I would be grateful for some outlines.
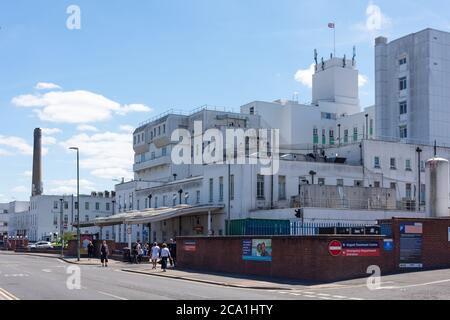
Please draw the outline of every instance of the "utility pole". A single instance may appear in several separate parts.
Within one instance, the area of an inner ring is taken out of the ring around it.
[[[77,150],[77,200],[78,204],[77,209],[77,261],[80,261],[80,240],[81,236],[80,233],[80,206],[81,206],[79,190],[79,148],[77,147],[72,147],[68,149]]]
[[[60,229],[61,247],[61,257],[65,256],[64,255],[63,251],[64,249],[64,241],[63,237],[64,233],[63,216],[63,208],[64,200],[62,197],[60,200]]]

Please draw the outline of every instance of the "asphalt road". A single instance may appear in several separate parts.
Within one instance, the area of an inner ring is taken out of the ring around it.
[[[119,266],[104,268],[97,266],[75,266],[80,268],[80,289],[72,289],[66,285],[70,275],[66,272],[74,266],[58,259],[7,253],[0,252],[0,300],[17,298],[23,300],[143,300],[174,300],[206,300],[210,299],[231,300],[275,300],[280,299],[287,300],[389,300],[393,299],[398,300],[433,299],[450,300],[450,269],[388,276],[382,277],[380,289],[374,290],[369,290],[366,285],[366,279],[361,279],[317,286],[296,286],[291,290],[269,290],[233,288],[195,282],[123,272]]]

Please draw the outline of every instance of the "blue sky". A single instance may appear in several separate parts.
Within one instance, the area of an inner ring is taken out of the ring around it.
[[[351,56],[353,44],[357,46],[357,62],[362,78],[360,93],[362,107],[374,102],[373,39],[380,34],[392,39],[429,27],[450,31],[450,3],[446,1],[376,1],[346,0],[342,1],[258,0],[101,1],[5,0],[0,2],[0,202],[29,199],[30,187],[32,133],[35,127],[45,128],[44,193],[72,193],[75,189],[75,154],[67,151],[68,146],[76,144],[82,147],[82,191],[113,189],[113,180],[131,176],[133,156],[130,131],[139,123],[170,108],[190,110],[205,104],[229,107],[238,110],[239,106],[254,100],[271,100],[290,97],[298,91],[300,103],[310,101],[309,75],[307,71],[313,61],[313,50],[317,47],[320,56],[327,57],[332,50],[332,32],[326,25],[333,20],[336,24],[337,54]],[[69,30],[66,26],[67,6],[77,4],[81,10],[81,30]]]

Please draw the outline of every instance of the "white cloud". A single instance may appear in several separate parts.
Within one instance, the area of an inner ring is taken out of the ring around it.
[[[23,174],[23,176],[28,177],[32,177],[32,171],[24,171]]]
[[[361,87],[365,86],[369,81],[368,77],[362,74],[359,74],[358,79],[358,86]]]
[[[149,112],[153,109],[141,104],[122,105],[103,96],[92,92],[81,90],[76,91],[54,91],[43,94],[30,94],[18,96],[12,99],[12,103],[18,107],[27,107],[34,108],[33,110],[41,120],[45,121],[61,123],[78,123],[85,124],[89,123],[110,120],[113,114],[125,115],[131,112]]]
[[[95,126],[89,125],[78,125],[77,128],[78,131],[88,131],[97,132],[98,130]]]
[[[18,193],[25,193],[29,191],[29,188],[28,188],[24,186],[17,186],[13,188],[12,191]]]
[[[148,112],[152,111],[152,109],[142,104],[132,104],[128,105],[124,105],[124,106],[115,112],[120,115],[125,115],[131,112]]]
[[[130,125],[120,125],[119,128],[120,131],[126,132],[130,134],[132,134],[134,131],[135,129],[136,128]]]
[[[33,151],[33,150],[32,146],[27,143],[24,139],[18,137],[12,136],[6,136],[0,135],[0,145],[3,145],[11,148],[14,149],[20,153],[26,155],[32,155]]]
[[[43,134],[48,135],[52,135],[57,134],[62,132],[62,130],[58,128],[43,128],[41,129]]]
[[[312,77],[315,71],[315,65],[313,64],[312,63],[308,69],[301,69],[297,71],[294,77],[295,77],[295,80],[299,82],[303,85],[309,87],[307,88],[312,88]]]
[[[51,194],[75,194],[77,191],[77,179],[70,179],[68,180],[52,180],[47,183],[49,187],[48,192]],[[84,179],[80,179],[79,184],[80,182],[80,192],[90,194],[90,192],[95,190],[96,184],[88,180]]]
[[[35,87],[35,89],[40,90],[47,90],[56,89],[60,89],[62,88],[58,85],[53,83],[42,82],[39,82]]]
[[[56,138],[55,138],[51,136],[43,136],[42,139],[42,144],[45,145],[52,145],[56,144],[57,141]]]
[[[80,166],[85,169],[88,169],[92,175],[100,178],[109,179],[125,177],[126,178],[132,178],[133,174],[130,170],[132,169],[134,154],[132,146],[132,136],[127,133],[119,133],[106,132],[89,135],[85,133],[76,135],[59,144],[66,149],[72,146],[79,146],[80,154]]]
[[[14,154],[6,150],[2,149],[0,149],[0,157],[3,156],[11,156]]]

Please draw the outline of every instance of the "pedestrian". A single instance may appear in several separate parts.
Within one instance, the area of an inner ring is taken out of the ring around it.
[[[93,241],[89,241],[88,248],[87,246],[88,252],[88,259],[90,262],[90,259],[94,257],[94,246],[92,242]]]
[[[163,272],[166,272],[167,266],[167,260],[171,258],[171,255],[166,243],[163,243],[162,246],[162,250],[161,248],[160,254],[162,261],[162,268]]]
[[[104,240],[101,246],[100,253],[101,251],[101,259],[102,267],[107,267],[109,253],[109,249],[107,244]]]
[[[176,265],[176,241],[174,239],[170,239],[170,243],[168,245],[169,250],[171,255],[170,264],[171,266],[175,267]]]
[[[158,258],[160,255],[160,248],[157,243],[156,241],[151,249],[151,259],[153,266],[152,270],[157,268],[157,262]]]
[[[148,244],[146,241],[143,246],[143,256],[146,257],[147,257],[148,253]]]
[[[140,242],[140,240],[137,240],[136,248],[137,256],[137,263],[141,263],[142,262],[143,250],[142,246]]]

